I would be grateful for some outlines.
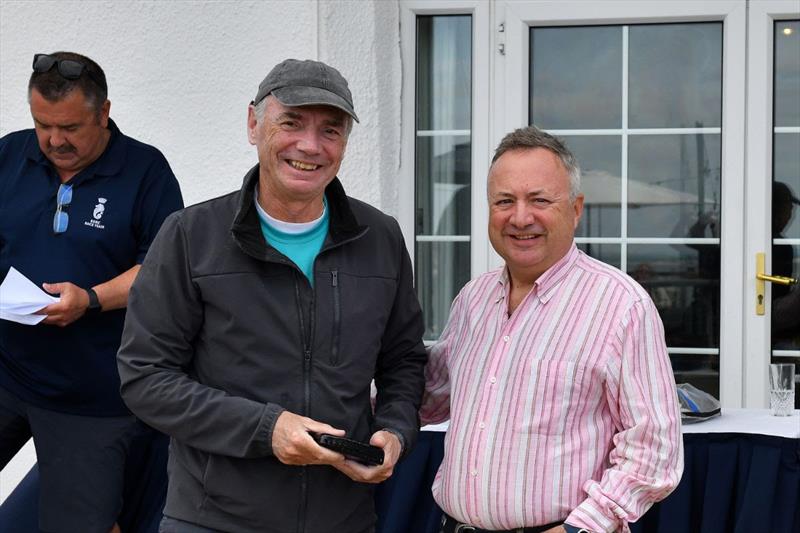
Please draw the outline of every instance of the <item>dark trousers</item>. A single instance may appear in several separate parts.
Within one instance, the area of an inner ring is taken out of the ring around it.
[[[33,406],[0,387],[0,468],[4,467],[32,436],[36,450],[40,480],[39,509],[39,528],[47,532],[107,533],[116,521],[122,507],[122,495],[125,464],[131,440],[145,429],[133,416],[115,417],[95,417],[56,412]]]

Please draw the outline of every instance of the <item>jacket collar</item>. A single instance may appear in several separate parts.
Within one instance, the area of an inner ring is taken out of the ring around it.
[[[261,229],[257,212],[254,205],[254,192],[259,179],[259,167],[257,163],[246,175],[239,196],[237,212],[230,230],[233,238],[244,252],[257,259],[264,260],[279,260],[283,257],[280,253],[265,242]],[[329,210],[329,233],[323,248],[334,246],[350,239],[360,236],[368,227],[359,224],[352,210],[348,199],[341,183],[338,178],[334,178],[325,189]]]
[[[110,134],[109,141],[105,149],[97,159],[68,181],[74,185],[92,178],[96,175],[114,175],[120,173],[126,160],[127,148],[126,138],[121,132],[113,120],[109,118],[108,127]],[[46,157],[40,148],[34,130],[31,130],[32,136],[25,149],[25,156],[34,163],[46,166],[55,172],[51,162]]]

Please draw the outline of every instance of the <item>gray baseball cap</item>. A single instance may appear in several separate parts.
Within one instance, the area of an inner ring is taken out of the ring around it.
[[[335,107],[346,112],[357,122],[360,122],[353,108],[352,97],[346,80],[338,70],[324,63],[311,60],[287,59],[274,67],[260,83],[258,92],[252,103],[256,105],[264,99],[267,95],[271,94],[282,104],[290,107],[312,105],[326,105]]]

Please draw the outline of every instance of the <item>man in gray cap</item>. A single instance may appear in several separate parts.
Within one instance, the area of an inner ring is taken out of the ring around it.
[[[389,477],[397,460],[416,440],[426,354],[422,343],[423,321],[413,287],[410,261],[397,222],[363,202],[347,197],[337,176],[355,113],[347,81],[332,67],[316,61],[285,60],[266,75],[248,112],[248,138],[257,148],[259,163],[246,174],[241,190],[189,208],[168,219],[156,239],[132,289],[118,361],[125,403],[144,421],[171,436],[168,492],[161,532],[373,532],[375,520],[372,485]],[[367,466],[317,444],[313,436],[325,433],[370,443],[384,451],[383,465]],[[369,398],[372,379],[378,391],[373,409]]]

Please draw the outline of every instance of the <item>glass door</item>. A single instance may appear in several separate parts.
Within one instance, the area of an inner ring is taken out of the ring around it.
[[[498,23],[495,85],[499,107],[492,134],[495,144],[506,131],[531,123],[565,139],[578,158],[583,171],[584,215],[576,236],[579,247],[591,255],[621,269],[639,281],[651,295],[664,321],[668,347],[677,382],[688,382],[720,398],[727,407],[742,405],[742,290],[743,264],[744,84],[745,2],[700,2],[605,2],[593,4],[566,2],[498,3],[495,15]]]
[[[800,286],[791,282],[800,277],[800,155],[800,5],[791,1],[751,2],[748,17],[749,45],[748,52],[748,102],[747,177],[745,195],[747,199],[746,258],[745,351],[745,396],[747,404],[765,405],[767,396],[767,366],[769,362],[800,363]],[[782,277],[777,283],[761,282],[756,279],[759,273]],[[796,406],[800,407],[800,395],[796,395]]]

